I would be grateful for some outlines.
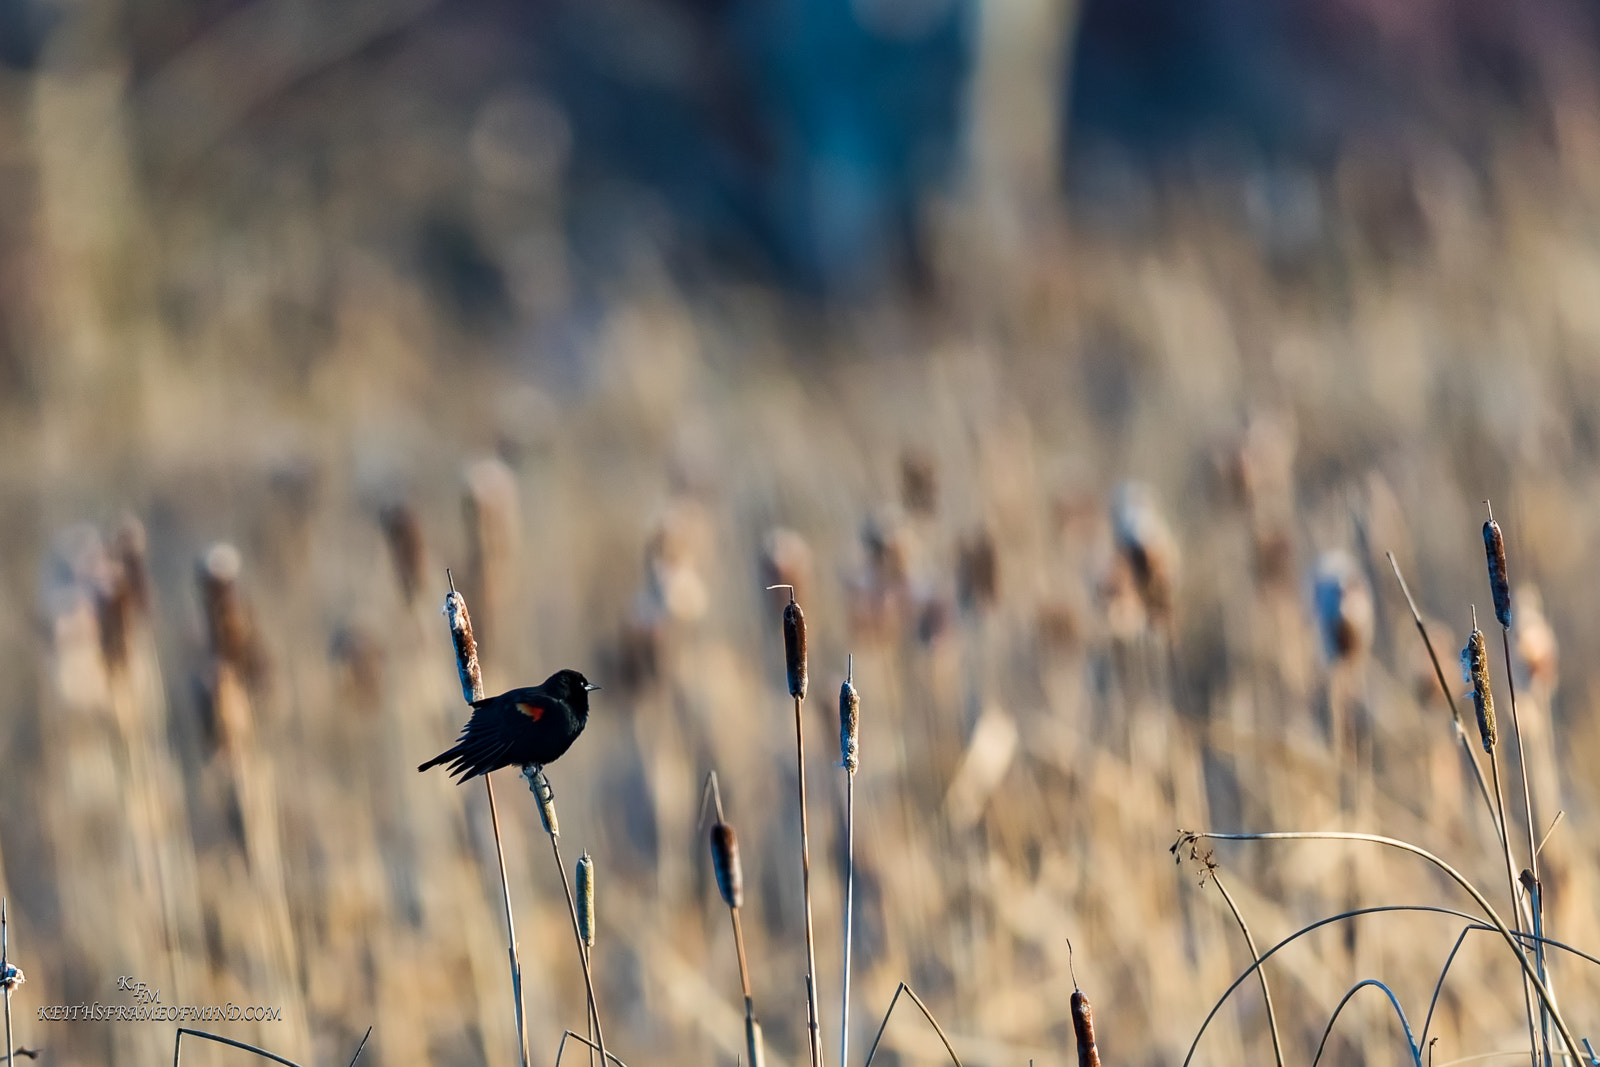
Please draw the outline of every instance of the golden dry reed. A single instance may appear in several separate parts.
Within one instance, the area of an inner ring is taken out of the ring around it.
[[[1462,653],[1463,673],[1472,686],[1472,692],[1481,738],[1485,751],[1492,753],[1497,741],[1495,711],[1487,664],[1486,641],[1474,618],[1474,628]]]

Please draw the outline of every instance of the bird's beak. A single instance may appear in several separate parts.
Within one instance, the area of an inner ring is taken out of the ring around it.
[[[585,691],[590,692],[601,690],[601,686],[587,681],[584,686]]]

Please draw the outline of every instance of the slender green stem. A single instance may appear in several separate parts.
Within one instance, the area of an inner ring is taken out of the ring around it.
[[[1409,842],[1372,834],[1332,831],[1243,833],[1225,833],[1181,831],[1177,847],[1198,839],[1256,841],[1281,840],[1334,840],[1361,841],[1393,848],[1413,854],[1432,864],[1469,894],[1514,953],[1524,974],[1549,1009],[1553,1020],[1569,1052],[1576,1058],[1579,1054],[1577,1041],[1520,947],[1517,937],[1482,893],[1456,869],[1438,856]]]
[[[1267,1016],[1277,1067],[1284,1067],[1283,1051],[1271,994],[1264,968],[1256,968],[1265,1002]],[[1208,874],[1230,909],[1245,939],[1249,951],[1253,959],[1259,960],[1259,954],[1252,934],[1241,912],[1221,881],[1217,870],[1213,867],[1208,870]]]

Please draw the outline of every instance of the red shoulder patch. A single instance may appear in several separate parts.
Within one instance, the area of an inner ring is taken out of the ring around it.
[[[516,706],[520,712],[535,722],[539,721],[545,712],[545,708],[539,705],[522,702],[517,702]]]

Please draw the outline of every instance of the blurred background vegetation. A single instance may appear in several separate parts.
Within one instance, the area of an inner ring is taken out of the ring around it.
[[[1394,552],[1450,655],[1487,599],[1478,529],[1486,496],[1506,528],[1518,598],[1515,648],[1537,823],[1567,812],[1543,856],[1553,935],[1596,950],[1600,645],[1592,588],[1600,505],[1600,25],[1578,0],[770,0],[139,0],[0,0],[0,841],[21,1042],[47,1063],[158,1063],[171,1025],[35,1022],[38,1005],[123,1002],[119,974],[160,987],[163,1003],[281,1005],[282,1022],[226,1029],[305,1063],[343,1060],[370,1023],[372,1063],[514,1062],[497,882],[480,791],[414,772],[464,721],[440,605],[452,565],[476,617],[491,693],[573,665],[603,685],[587,735],[551,772],[570,854],[596,857],[601,928],[595,968],[609,1045],[628,1062],[735,1062],[742,1046],[735,964],[697,820],[701,777],[714,767],[744,846],[756,1001],[774,1067],[804,1056],[803,963],[792,752],[772,579],[794,581],[812,628],[812,823],[825,1047],[838,1028],[840,796],[831,701],[851,652],[862,697],[857,1051],[901,979],[915,986],[972,1064],[1070,1061],[1068,936],[1109,1063],[1172,1063],[1247,956],[1214,890],[1166,853],[1178,828],[1365,829],[1417,840],[1497,888],[1496,846],[1383,554]],[[1350,904],[1462,902],[1412,862],[1351,849],[1279,845],[1216,853],[1261,942]],[[1442,918],[1376,918],[1309,937],[1273,970],[1289,1046],[1305,1056],[1344,988],[1383,975],[1420,1015],[1456,929]],[[521,780],[505,772],[501,792],[535,1063],[585,1014],[562,898]],[[1440,1002],[1438,1062],[1517,1047],[1522,1005],[1504,952],[1471,940]],[[1403,1044],[1376,1004],[1356,1007],[1330,1049],[1342,1063],[1398,1061]],[[1254,989],[1201,1046],[1210,1063],[1271,1055]],[[1315,574],[1372,613],[1354,646],[1325,642]],[[1596,975],[1559,962],[1554,976],[1575,1029],[1600,1033]],[[880,1056],[935,1063],[937,1041],[901,1018]]]

